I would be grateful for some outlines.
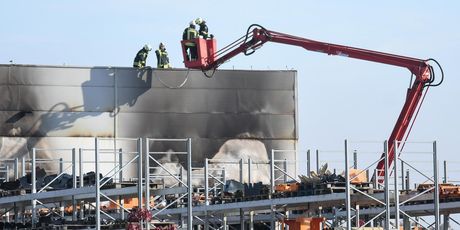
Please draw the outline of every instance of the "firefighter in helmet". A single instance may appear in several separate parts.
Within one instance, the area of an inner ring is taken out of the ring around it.
[[[206,21],[204,20],[200,17],[198,17],[195,21],[196,24],[200,26],[199,30],[199,34],[202,38],[206,39],[211,38],[211,40],[214,36],[213,35],[208,33],[208,26],[206,25]]]
[[[185,43],[185,47],[189,61],[193,61],[197,59],[197,46],[195,42],[191,41],[198,37],[198,33],[195,28],[196,28],[194,20],[189,23],[189,27],[188,27],[184,30],[182,39],[188,41]]]
[[[152,49],[152,47],[148,44],[146,44],[142,49],[137,52],[139,53],[137,53],[133,63],[133,67],[140,68],[144,68],[146,65],[146,60],[148,56],[149,51],[153,50]]]
[[[172,68],[172,67],[169,63],[169,59],[168,54],[165,47],[164,43],[160,43],[159,45],[159,49],[158,49],[155,51],[157,59],[157,68]]]

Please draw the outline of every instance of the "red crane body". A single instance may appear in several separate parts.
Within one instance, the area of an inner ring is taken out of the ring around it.
[[[428,60],[425,60],[380,52],[311,40],[277,32],[268,30],[262,27],[251,30],[248,28],[248,33],[238,40],[219,51],[215,52],[216,43],[214,39],[210,40],[206,40],[199,38],[195,40],[198,51],[198,60],[188,61],[188,57],[184,48],[184,62],[186,67],[194,69],[200,69],[204,71],[213,70],[233,57],[241,53],[248,55],[253,53],[256,49],[261,47],[265,42],[273,42],[303,47],[304,48],[311,51],[325,53],[329,55],[337,55],[407,68],[415,77],[413,84],[408,90],[406,100],[396,123],[388,140],[388,147],[389,161],[390,167],[394,161],[396,142],[405,141],[409,132],[411,123],[422,100],[423,93],[429,85],[433,82],[432,73],[432,67],[428,64]],[[380,160],[377,166],[378,178],[382,178],[384,174],[384,161]],[[183,46],[185,41],[182,41]]]

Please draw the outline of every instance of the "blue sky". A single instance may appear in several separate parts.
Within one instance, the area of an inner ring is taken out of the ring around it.
[[[376,3],[365,1],[200,1],[187,2],[175,0],[163,1],[29,1],[1,1],[0,40],[0,63],[7,63],[11,60],[18,64],[32,64],[94,66],[130,66],[135,54],[144,43],[151,43],[155,48],[161,41],[166,43],[173,66],[183,68],[179,43],[183,30],[191,19],[202,17],[207,21],[211,33],[215,34],[220,47],[242,36],[250,24],[258,23],[272,30],[317,40],[420,58],[436,58],[443,66],[446,76],[444,84],[440,87],[430,89],[409,140],[437,140],[441,159],[456,159],[459,153],[460,109],[460,79],[455,69],[459,64],[460,54],[460,1],[384,1]],[[220,68],[276,70],[293,69],[298,70],[300,149],[343,149],[343,139],[348,138],[359,140],[383,140],[388,138],[403,104],[410,75],[407,70],[391,66],[309,52],[297,47],[275,44],[267,44],[251,56],[237,56]],[[154,66],[155,58],[150,56],[147,62]]]

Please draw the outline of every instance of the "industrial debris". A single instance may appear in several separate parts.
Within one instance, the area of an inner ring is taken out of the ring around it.
[[[38,167],[36,169],[36,178],[35,183],[36,189],[56,190],[67,189],[73,188],[73,176],[67,173],[55,174],[47,175],[45,169]],[[25,194],[25,191],[21,192],[19,190],[25,190],[30,191],[32,188],[32,177],[31,173],[27,173],[26,175],[16,180],[12,181],[6,181],[0,182],[0,196],[7,196],[11,193],[12,194],[17,194],[13,192],[18,192],[21,194]],[[83,175],[83,186],[94,186],[96,182],[96,176],[94,172],[89,172]],[[100,174],[99,177],[104,184],[108,187],[113,184],[113,178],[103,178],[102,174]],[[80,182],[80,177],[76,176],[77,185],[79,186]]]

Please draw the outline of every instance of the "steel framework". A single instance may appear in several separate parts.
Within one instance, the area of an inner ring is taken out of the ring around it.
[[[458,222],[448,214],[460,213],[460,201],[440,202],[438,187],[438,171],[436,142],[429,142],[432,149],[413,152],[406,150],[404,157],[414,154],[430,156],[433,175],[429,175],[418,168],[413,160],[397,157],[393,168],[386,167],[384,188],[377,184],[385,193],[366,194],[362,192],[353,184],[349,182],[359,175],[349,176],[349,169],[358,167],[358,155],[366,153],[366,151],[350,151],[351,145],[360,143],[346,140],[343,153],[337,153],[337,157],[341,155],[345,157],[346,192],[321,195],[275,198],[220,204],[211,204],[211,197],[219,194],[226,182],[225,164],[239,164],[240,174],[240,181],[244,181],[243,171],[246,167],[248,171],[248,182],[252,183],[253,166],[258,164],[267,165],[270,169],[270,183],[271,191],[277,183],[285,183],[291,180],[296,181],[296,177],[288,174],[288,161],[275,159],[275,154],[284,150],[271,150],[269,162],[255,162],[250,159],[233,161],[214,159],[205,159],[204,166],[192,173],[190,139],[123,139],[116,140],[132,142],[136,150],[106,149],[103,143],[107,142],[111,143],[115,139],[95,138],[95,149],[79,149],[77,154],[76,148],[53,150],[71,155],[71,161],[60,159],[47,159],[47,161],[59,165],[56,178],[70,171],[73,175],[72,189],[46,190],[52,181],[40,188],[36,188],[36,183],[32,183],[32,192],[21,196],[0,197],[1,217],[8,222],[9,215],[14,212],[14,222],[26,221],[28,215],[35,225],[37,218],[36,212],[37,208],[48,208],[52,214],[64,217],[62,210],[67,202],[74,207],[70,219],[83,218],[82,207],[78,215],[77,204],[91,206],[95,209],[96,228],[100,229],[103,216],[112,219],[121,219],[131,211],[123,207],[120,197],[131,196],[139,198],[138,206],[149,208],[157,220],[174,221],[189,229],[194,225],[202,225],[207,229],[228,229],[228,225],[239,224],[253,229],[256,222],[270,223],[270,228],[275,229],[278,225],[276,218],[294,218],[302,214],[290,212],[296,210],[304,210],[310,206],[309,212],[316,211],[310,215],[321,215],[329,220],[328,225],[338,227],[342,226],[347,229],[354,227],[361,229],[365,226],[372,226],[381,219],[386,230],[399,226],[401,218],[404,226],[411,222],[426,228],[433,227],[438,230],[441,225],[440,213],[444,214],[444,229],[449,225],[449,221]],[[44,149],[32,149],[30,160],[22,158],[0,160],[0,176],[7,178],[8,173],[15,178],[30,172],[32,181],[36,180],[36,165],[46,162],[36,157],[36,153]],[[411,188],[407,178],[404,174],[408,169],[420,173],[434,187],[418,194],[408,194],[401,192]],[[159,157],[165,154],[177,154],[186,157],[187,168],[172,172],[159,161]],[[129,167],[137,168],[137,186],[106,188],[107,178],[117,179],[117,184],[124,181],[124,172]],[[96,175],[103,174],[96,182],[96,186],[84,186],[82,180],[76,180],[76,175],[82,178],[84,164],[94,165]],[[171,141],[184,142],[184,151],[173,152],[153,150],[154,143]],[[108,201],[119,205],[119,213],[108,213],[101,209],[101,201]],[[158,187],[157,178],[174,178],[177,183],[169,187]],[[175,207],[170,203],[160,207],[164,196],[175,195]],[[193,194],[202,194],[205,202],[193,204]],[[453,177],[447,180],[448,163],[444,161],[444,182],[454,181]],[[102,154],[114,155],[114,161],[107,161],[99,159]],[[84,154],[94,151],[94,160],[82,159]],[[194,178],[205,179],[202,185],[191,185]],[[166,174],[154,175],[152,169],[163,168]],[[102,173],[101,167],[105,163],[114,166]],[[431,224],[420,216],[432,216],[435,221]],[[396,146],[428,143],[398,142]],[[363,169],[360,173],[364,173],[379,161],[379,159]],[[387,142],[382,147],[384,153],[388,153]],[[368,222],[360,225],[361,216]],[[150,228],[151,224],[145,224],[146,229]],[[152,206],[151,200],[158,202]],[[187,224],[182,223],[185,216]],[[327,211],[329,206],[334,212]]]

